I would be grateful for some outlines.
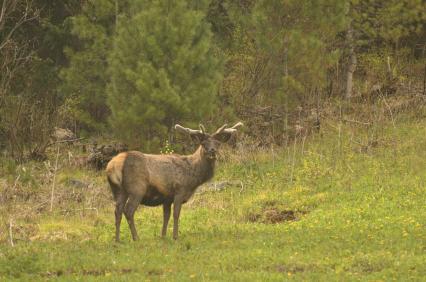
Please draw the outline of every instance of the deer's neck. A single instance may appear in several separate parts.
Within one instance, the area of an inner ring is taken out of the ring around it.
[[[216,160],[207,158],[207,157],[201,145],[191,157],[192,161],[192,167],[194,174],[198,175],[197,180],[197,186],[202,184],[209,180],[213,177],[214,173],[215,165],[215,161]]]

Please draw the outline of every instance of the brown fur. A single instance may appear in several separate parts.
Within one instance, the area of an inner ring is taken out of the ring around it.
[[[177,194],[184,194],[184,200],[188,200],[198,186],[208,180],[213,176],[214,164],[214,160],[209,160],[202,155],[203,148],[200,146],[198,150],[192,155],[187,156],[173,155],[155,155],[145,154],[135,151],[130,151],[123,157],[119,155],[116,158],[118,158],[116,167],[120,172],[114,171],[107,175],[117,179],[122,175],[122,181],[117,183],[129,194],[144,194],[142,201],[155,201],[160,194],[164,199],[170,198],[171,200]],[[115,157],[111,162],[115,164]]]

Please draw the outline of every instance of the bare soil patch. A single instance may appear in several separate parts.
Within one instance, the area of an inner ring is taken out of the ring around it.
[[[268,224],[275,224],[285,222],[298,221],[304,214],[308,213],[306,211],[284,210],[274,207],[269,207],[264,209],[258,213],[249,213],[246,217],[249,222],[256,222]]]

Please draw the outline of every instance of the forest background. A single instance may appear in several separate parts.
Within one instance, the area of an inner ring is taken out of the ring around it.
[[[305,1],[251,0],[156,1],[144,0],[129,1],[107,0],[76,1],[4,0],[0,6],[0,147],[5,155],[19,161],[44,155],[55,127],[69,128],[82,137],[101,136],[120,140],[132,147],[156,153],[168,143],[175,144],[172,128],[176,122],[195,127],[201,122],[211,127],[238,120],[245,121],[247,134],[261,146],[284,145],[296,135],[319,127],[327,108],[337,106],[344,110],[360,101],[372,100],[392,95],[421,94],[425,92],[426,4],[420,0],[364,0],[309,0]]]

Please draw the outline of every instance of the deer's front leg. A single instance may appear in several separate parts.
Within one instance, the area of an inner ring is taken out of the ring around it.
[[[173,239],[175,239],[175,241],[178,237],[178,224],[181,208],[183,200],[181,196],[175,196],[173,204],[174,207],[173,212],[174,225],[173,228]]]
[[[171,210],[171,208],[172,202],[166,202],[164,203],[163,204],[163,226],[161,236],[164,237],[166,236],[168,223],[170,218]]]

